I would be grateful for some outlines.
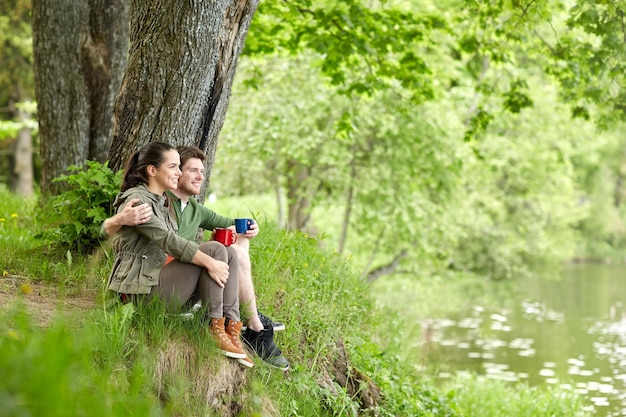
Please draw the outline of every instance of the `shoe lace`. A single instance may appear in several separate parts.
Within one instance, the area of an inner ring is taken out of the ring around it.
[[[258,315],[261,322],[264,326],[265,327],[273,327],[273,322],[269,317],[265,316],[262,312],[258,311]]]

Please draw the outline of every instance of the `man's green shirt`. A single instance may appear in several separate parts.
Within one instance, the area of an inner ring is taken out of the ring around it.
[[[234,219],[219,215],[205,206],[200,204],[194,197],[190,198],[187,205],[184,210],[181,210],[181,200],[168,190],[167,192],[172,201],[176,217],[178,228],[178,234],[185,239],[192,241],[196,240],[197,233],[199,228],[210,231],[216,228],[225,228],[234,225]]]

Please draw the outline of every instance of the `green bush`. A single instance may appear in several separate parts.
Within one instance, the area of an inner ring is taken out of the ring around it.
[[[113,205],[114,200],[120,189],[122,172],[115,173],[108,167],[108,163],[101,164],[94,161],[87,161],[86,166],[82,167],[73,166],[69,168],[70,174],[55,178],[53,182],[64,182],[66,186],[65,191],[51,199],[50,222],[54,227],[43,232],[38,237],[43,238],[45,242],[53,245],[57,244],[80,253],[89,253],[101,243],[100,229],[104,220],[114,214]]]

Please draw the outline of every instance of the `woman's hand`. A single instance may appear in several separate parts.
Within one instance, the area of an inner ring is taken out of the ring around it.
[[[217,260],[207,255],[208,261],[206,266],[205,266],[209,275],[220,287],[224,288],[229,276],[229,268],[228,264],[222,261]]]

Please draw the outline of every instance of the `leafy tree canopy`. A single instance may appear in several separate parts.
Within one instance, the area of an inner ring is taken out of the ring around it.
[[[340,2],[307,0],[302,2],[271,0],[261,3],[251,26],[245,52],[248,56],[284,51],[295,54],[305,49],[315,51],[324,58],[320,62],[321,72],[329,77],[330,83],[340,86],[342,93],[371,94],[376,90],[388,88],[401,88],[410,92],[413,100],[422,101],[433,97],[432,71],[425,57],[434,42],[431,38],[436,31],[448,31],[449,27],[444,15],[439,13],[417,12],[394,2],[374,2],[370,4],[357,0],[349,0]]]

